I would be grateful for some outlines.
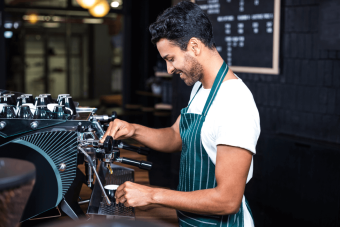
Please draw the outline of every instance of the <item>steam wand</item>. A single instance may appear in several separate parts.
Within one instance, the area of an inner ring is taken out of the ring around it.
[[[107,205],[110,206],[111,204],[111,202],[107,195],[101,182],[98,174],[94,165],[90,156],[85,152],[81,146],[83,144],[79,144],[78,146],[78,150],[80,150],[84,155],[87,159],[88,163],[90,164],[95,174],[101,189],[104,195]]]

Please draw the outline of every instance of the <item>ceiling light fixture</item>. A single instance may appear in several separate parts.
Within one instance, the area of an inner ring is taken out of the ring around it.
[[[109,12],[110,8],[110,7],[107,1],[106,0],[102,0],[100,1],[91,8],[89,10],[90,14],[95,17],[103,17]]]
[[[98,1],[99,0],[77,0],[78,4],[83,8],[88,9],[92,8]]]
[[[12,27],[12,23],[8,22],[7,21],[4,25],[4,28],[9,29],[13,28]]]
[[[35,24],[38,20],[38,16],[35,14],[30,14],[28,18],[28,20],[31,24]]]
[[[11,31],[5,31],[4,33],[4,37],[7,38],[12,38],[13,34],[13,32]]]
[[[111,3],[111,7],[116,8],[119,6],[119,2],[115,1],[114,1],[112,2]]]

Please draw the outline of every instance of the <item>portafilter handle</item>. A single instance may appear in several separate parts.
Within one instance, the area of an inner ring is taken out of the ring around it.
[[[138,167],[141,169],[147,170],[151,170],[152,166],[152,163],[147,161],[140,161],[127,158],[121,157],[119,157],[114,161],[119,162],[125,164],[126,164]]]
[[[146,147],[139,147],[123,143],[124,142],[118,141],[117,140],[118,145],[118,149],[119,148],[131,151],[136,152],[139,154],[144,155],[149,155],[149,154],[151,150],[150,148]]]

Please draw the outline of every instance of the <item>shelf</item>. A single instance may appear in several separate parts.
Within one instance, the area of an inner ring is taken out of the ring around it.
[[[118,95],[103,95],[100,97],[100,101],[105,104],[115,104],[119,106],[122,106],[122,95],[120,94],[116,94]]]
[[[26,54],[25,57],[36,58],[43,58],[46,56],[43,54]],[[67,55],[65,54],[59,54],[55,55],[48,55],[48,57],[67,57]],[[80,57],[80,55],[78,54],[70,54],[70,57]]]
[[[167,72],[155,72],[155,76],[158,77],[170,77],[171,79],[172,75],[173,74],[168,74]]]
[[[143,91],[136,91],[136,94],[144,96],[148,96],[161,98],[162,96],[161,95],[157,95],[151,92]]]
[[[155,105],[155,109],[160,110],[172,110],[172,105],[170,104],[166,104],[160,103]]]
[[[140,105],[130,104],[126,104],[125,107],[126,109],[133,110],[141,110],[143,112],[153,112],[161,110],[172,110],[172,105],[168,104],[158,103],[160,104],[157,104],[153,107],[145,107]]]
[[[154,116],[161,117],[167,117],[171,116],[171,112],[154,112]]]
[[[143,112],[141,111],[125,111],[123,112],[122,112],[121,116],[138,116],[143,114]]]
[[[142,106],[141,105],[131,104],[126,104],[125,107],[126,109],[135,110],[140,110]]]
[[[155,110],[155,108],[151,107],[141,107],[141,110],[144,112],[154,112]]]

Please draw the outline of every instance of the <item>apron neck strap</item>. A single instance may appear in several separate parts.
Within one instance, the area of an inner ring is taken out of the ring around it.
[[[189,105],[188,103],[188,107],[189,107],[197,94],[202,87],[202,83],[197,90],[193,98],[191,99]]]
[[[223,63],[215,79],[212,87],[207,100],[206,102],[203,110],[202,113],[203,116],[206,116],[214,100],[221,85],[229,69],[228,65],[224,62]]]

